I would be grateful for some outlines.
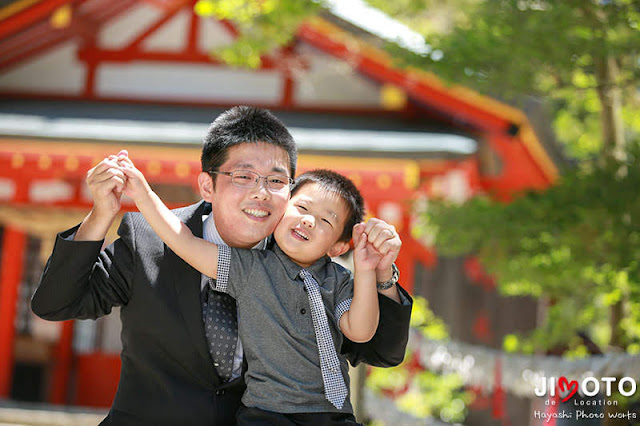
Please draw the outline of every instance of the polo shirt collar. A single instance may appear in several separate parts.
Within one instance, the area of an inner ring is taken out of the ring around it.
[[[315,262],[310,267],[304,268],[294,262],[281,250],[277,244],[274,244],[272,249],[281,261],[285,267],[286,272],[290,279],[294,280],[297,279],[299,274],[302,269],[308,270],[314,277],[318,283],[322,283],[324,278],[320,273],[322,270],[331,260],[326,254]]]

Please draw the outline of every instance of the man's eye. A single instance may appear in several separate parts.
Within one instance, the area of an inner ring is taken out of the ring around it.
[[[288,179],[283,177],[277,176],[271,176],[273,177],[269,177],[269,182],[272,184],[280,185],[284,186],[284,185],[288,184]]]
[[[245,180],[249,181],[253,180],[253,176],[246,174],[238,174],[234,176],[236,180],[237,179],[240,180]]]

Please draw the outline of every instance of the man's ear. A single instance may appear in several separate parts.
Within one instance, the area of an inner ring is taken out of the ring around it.
[[[206,172],[201,172],[198,176],[198,184],[200,193],[202,198],[207,202],[212,203],[213,198],[215,191],[213,187],[213,183],[212,180],[211,175]]]
[[[330,257],[336,257],[341,255],[345,253],[349,250],[349,242],[339,241],[332,246],[326,254]]]

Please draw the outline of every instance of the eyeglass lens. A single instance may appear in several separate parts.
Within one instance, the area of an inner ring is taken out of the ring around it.
[[[268,188],[275,191],[280,191],[289,185],[289,178],[285,175],[275,175],[263,176],[251,171],[235,171],[231,173],[232,182],[238,186],[247,188],[254,187],[257,185],[260,179],[265,179]]]

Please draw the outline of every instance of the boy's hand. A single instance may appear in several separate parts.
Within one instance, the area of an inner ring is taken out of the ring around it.
[[[402,244],[401,240],[393,225],[388,224],[384,221],[376,218],[371,218],[365,225],[364,233],[367,235],[368,241],[382,256],[376,268],[377,282],[383,282],[389,280],[392,275],[392,271],[391,266],[397,258]]]
[[[354,266],[357,271],[370,270],[375,270],[383,256],[374,246],[374,245],[368,242],[367,236],[365,233],[365,224],[362,222],[354,226],[352,235],[354,246],[354,255],[353,253]]]
[[[124,193],[135,201],[137,204],[145,199],[150,194],[151,190],[149,185],[141,171],[137,169],[131,160],[128,156],[118,156],[118,165],[125,175],[127,179],[126,185],[124,189]]]

